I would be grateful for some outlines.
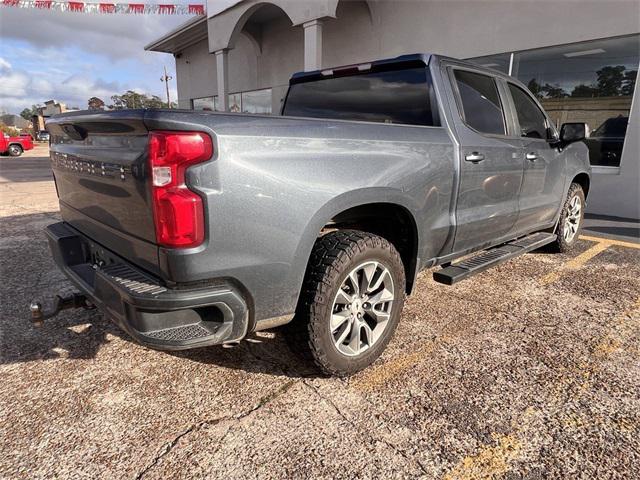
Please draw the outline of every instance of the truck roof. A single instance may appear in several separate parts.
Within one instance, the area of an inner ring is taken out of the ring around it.
[[[290,85],[310,81],[337,76],[353,74],[359,72],[381,70],[395,67],[399,65],[421,65],[428,66],[430,61],[435,58],[469,65],[478,70],[485,71],[490,74],[504,77],[508,77],[514,81],[518,80],[502,72],[471,63],[467,61],[432,53],[415,53],[413,54],[407,54],[396,57],[355,64],[333,67],[305,72],[298,72],[293,75],[290,80]]]
[[[347,75],[353,73],[366,71],[383,69],[401,64],[417,64],[428,65],[432,54],[422,53],[402,55],[397,57],[378,60],[356,64],[333,67],[305,72],[298,72],[293,75],[290,80],[290,84],[301,83],[339,75]]]

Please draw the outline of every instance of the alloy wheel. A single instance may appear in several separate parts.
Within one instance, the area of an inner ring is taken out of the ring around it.
[[[346,277],[342,283],[334,299],[330,322],[330,329],[335,346],[339,352],[347,356],[357,356],[372,347],[381,337],[389,321],[395,294],[394,285],[391,273],[388,268],[378,261],[367,261],[354,268]]]
[[[580,224],[582,212],[582,200],[576,195],[570,200],[568,207],[567,215],[565,219],[563,235],[566,242],[572,242],[578,231]]]

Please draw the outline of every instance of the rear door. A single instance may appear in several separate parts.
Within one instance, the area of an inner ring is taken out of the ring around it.
[[[564,154],[551,144],[556,138],[555,128],[529,92],[518,85],[507,81],[507,86],[517,126],[517,132],[521,142],[521,154],[524,159],[524,174],[519,203],[519,217],[515,228],[518,233],[530,231],[538,227],[547,226],[553,222],[564,194],[565,167]]]
[[[483,246],[492,243],[497,239],[509,235],[513,230],[518,217],[518,201],[523,172],[520,140],[509,136],[510,123],[505,110],[503,89],[495,77],[469,67],[449,66],[448,73],[459,115],[455,126],[460,144],[460,179],[456,210],[456,230],[454,242],[454,251],[458,252]]]

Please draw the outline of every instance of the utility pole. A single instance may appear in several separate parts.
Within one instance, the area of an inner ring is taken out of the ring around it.
[[[172,80],[172,77],[167,75],[166,64],[164,67],[164,74],[161,78],[160,80],[165,83],[168,108],[170,109],[171,108],[171,104],[168,84],[169,80]]]

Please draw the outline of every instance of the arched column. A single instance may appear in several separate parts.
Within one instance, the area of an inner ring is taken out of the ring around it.
[[[228,111],[229,76],[228,69],[228,51],[234,48],[237,38],[241,34],[248,20],[261,8],[267,5],[272,5],[279,8],[288,17],[293,27],[302,26],[304,31],[304,69],[308,71],[322,68],[323,32],[323,20],[335,17],[337,6],[340,0],[315,0],[311,2],[302,2],[298,0],[245,0],[207,19],[209,51],[216,55],[216,63],[218,86],[218,110]],[[255,32],[247,31],[248,36],[252,41],[259,55],[262,49],[261,40]]]

